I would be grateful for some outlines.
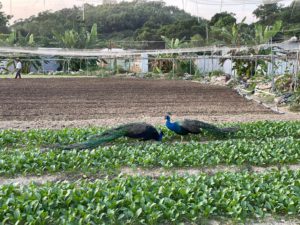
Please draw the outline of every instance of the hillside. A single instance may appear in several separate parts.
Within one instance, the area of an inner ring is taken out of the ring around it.
[[[63,33],[67,30],[73,29],[79,33],[83,30],[90,30],[93,24],[97,24],[98,37],[102,40],[125,41],[145,41],[161,41],[161,35],[167,35],[172,34],[173,37],[190,39],[192,35],[199,34],[205,37],[205,27],[206,21],[197,19],[184,11],[172,6],[167,6],[162,2],[155,2],[136,1],[132,2],[124,2],[112,5],[107,4],[96,6],[85,4],[85,18],[83,21],[82,9],[75,7],[54,12],[47,11],[40,14],[18,22],[13,25],[14,30],[20,31],[22,35],[33,34],[36,42],[39,46],[56,46],[57,44],[53,36],[53,32]],[[155,43],[160,45],[163,43]]]

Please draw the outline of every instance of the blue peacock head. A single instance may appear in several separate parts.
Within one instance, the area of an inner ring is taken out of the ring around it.
[[[170,119],[170,115],[172,114],[168,113],[167,114],[165,117],[166,120],[169,121],[170,121],[171,117]]]

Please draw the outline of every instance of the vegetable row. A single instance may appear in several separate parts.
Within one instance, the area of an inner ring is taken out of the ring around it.
[[[144,224],[154,224],[188,222],[201,223],[202,219],[208,218],[225,217],[237,220],[252,217],[263,217],[267,215],[300,215],[300,172],[284,171],[256,175],[247,173],[234,174],[230,173],[220,173],[213,176],[202,175],[186,177],[162,177],[155,179],[144,177],[119,177],[112,179],[97,180],[93,182],[86,181],[49,183],[42,185],[31,184],[27,186],[6,185],[0,187],[0,220],[4,224],[23,223],[34,224]]]
[[[244,139],[237,139],[222,141],[209,142],[204,144],[198,142],[161,144],[157,143],[130,143],[101,147],[91,150],[73,150],[69,151],[53,150],[41,153],[40,148],[26,149],[5,149],[0,152],[0,175],[5,176],[9,176],[19,174],[40,174],[64,171],[89,171],[91,172],[104,169],[113,169],[125,166],[158,167],[172,168],[173,167],[195,167],[212,166],[221,164],[230,165],[256,165],[263,166],[281,164],[295,164],[300,162],[300,139],[290,137],[286,138],[269,138],[251,141]]]
[[[87,128],[83,129],[75,128],[66,128],[61,130],[31,130],[27,131],[9,130],[4,130],[0,131],[0,147],[15,147],[36,146],[40,146],[59,143],[62,144],[67,144],[85,141],[89,136],[99,134],[105,130],[104,128]],[[280,122],[270,122],[265,121],[261,122],[258,122],[239,124],[241,130],[236,133],[237,134],[229,135],[224,139],[262,139],[270,137],[291,137],[300,138],[300,121]],[[181,139],[181,138],[164,127],[160,127],[165,134],[163,142],[168,142]],[[210,136],[205,132],[201,135],[195,135],[184,138],[187,140],[191,140],[198,141],[202,139],[213,140],[218,138]],[[121,139],[116,142],[119,143],[125,143],[130,140],[125,139]],[[230,124],[234,126],[238,124]]]

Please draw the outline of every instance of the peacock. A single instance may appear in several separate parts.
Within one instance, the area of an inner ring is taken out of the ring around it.
[[[186,119],[182,121],[171,122],[171,119],[169,114],[165,116],[167,128],[179,135],[186,135],[190,133],[193,134],[198,134],[205,130],[206,131],[215,136],[225,136],[226,134],[233,133],[239,130],[239,128],[237,127],[232,127],[220,128],[214,125],[204,122],[196,120],[192,120]]]
[[[69,145],[61,145],[51,146],[61,149],[65,150],[78,149],[92,149],[99,146],[100,145],[114,140],[121,137],[126,137],[138,139],[145,141],[148,140],[162,141],[163,133],[164,132],[158,132],[156,128],[153,126],[149,124],[145,123],[130,123],[122,125],[121,125],[115,128],[110,129],[98,135],[91,136],[87,141],[81,143],[77,143]]]

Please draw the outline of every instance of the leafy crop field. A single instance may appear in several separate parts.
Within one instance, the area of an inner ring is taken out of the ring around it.
[[[104,179],[93,182],[79,181],[74,183],[60,182],[43,185],[30,185],[24,187],[9,185],[0,188],[0,216],[3,221],[27,221],[33,224],[116,224],[150,224],[191,221],[199,223],[202,218],[223,216],[238,219],[253,216],[261,217],[267,214],[291,214],[298,215],[300,206],[300,172],[283,171],[260,175],[255,175],[247,173],[235,174],[225,173],[212,176],[203,175],[192,177],[161,177],[155,180],[141,177],[119,177],[112,179]]]
[[[0,130],[0,174],[3,179],[29,175],[66,174],[66,181],[49,182],[42,184],[19,185],[15,184],[0,186],[0,221],[5,224],[146,224],[178,223],[182,222],[200,224],[207,220],[219,218],[244,223],[250,219],[268,216],[291,216],[297,218],[300,212],[300,171],[283,168],[292,164],[300,164],[300,122],[253,122],[240,125],[240,131],[236,134],[221,138],[212,137],[205,133],[200,136],[188,136],[181,142],[179,137],[162,127],[165,137],[162,143],[146,142],[139,142],[124,138],[92,150],[77,150],[63,151],[53,148],[45,150],[45,147],[58,143],[69,144],[84,141],[90,136],[101,133],[106,128],[67,128],[59,130],[30,130],[26,131],[8,130]],[[247,170],[235,173],[223,172],[212,174],[187,175],[183,176],[179,175],[152,177],[118,175],[122,167],[153,169],[162,168],[168,169],[185,168],[208,168],[220,165],[227,166],[235,165],[244,166],[274,166],[279,169],[258,174]],[[71,174],[88,174],[88,179],[71,180],[67,178]]]

